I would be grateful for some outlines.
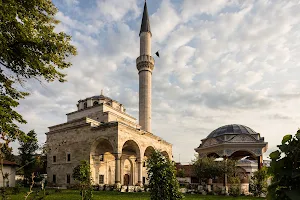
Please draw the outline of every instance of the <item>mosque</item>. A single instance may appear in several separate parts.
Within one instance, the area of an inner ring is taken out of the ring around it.
[[[72,177],[73,168],[80,164],[80,160],[88,160],[90,164],[91,168],[93,184],[141,185],[147,184],[147,173],[145,165],[145,161],[154,148],[162,151],[165,157],[172,160],[172,145],[151,132],[151,95],[152,73],[155,61],[151,55],[151,39],[152,35],[151,31],[146,2],[145,1],[143,16],[139,35],[140,39],[140,55],[136,60],[136,65],[139,76],[139,123],[137,123],[135,118],[126,113],[124,105],[102,94],[94,96],[78,101],[77,110],[67,114],[67,122],[50,127],[47,136],[47,175],[48,183],[59,186],[66,186],[76,184]]]
[[[127,113],[124,105],[102,94],[90,97],[78,101],[77,110],[67,114],[67,122],[49,127],[49,131],[47,134],[47,175],[48,183],[58,186],[69,186],[76,183],[72,177],[73,168],[80,164],[80,161],[85,160],[90,162],[93,184],[140,185],[147,184],[147,174],[145,162],[150,155],[153,149],[161,150],[166,158],[172,159],[172,145],[151,132],[151,106],[152,72],[154,69],[154,60],[151,54],[151,40],[152,36],[147,8],[147,3],[145,2],[140,32],[139,31],[140,43],[140,55],[136,60],[136,65],[139,77],[139,122]],[[223,126],[210,133],[195,150],[200,157],[209,156],[238,159],[241,169],[248,175],[262,166],[262,156],[267,148],[267,144],[259,133],[246,126],[234,124]]]

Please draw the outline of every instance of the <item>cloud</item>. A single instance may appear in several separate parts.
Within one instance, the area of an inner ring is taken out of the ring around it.
[[[128,0],[124,1],[114,0],[97,0],[97,5],[98,11],[105,20],[109,22],[111,21],[115,21],[122,20],[124,16],[128,15],[129,13],[130,17],[136,18],[141,11],[140,10],[137,6],[137,1],[135,0]]]

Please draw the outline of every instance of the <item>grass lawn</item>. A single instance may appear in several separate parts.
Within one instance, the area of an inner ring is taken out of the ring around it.
[[[112,192],[94,191],[93,194],[94,196],[94,200],[150,200],[149,193],[128,193]],[[79,191],[73,190],[63,190],[59,193],[55,193],[54,190],[46,190],[50,193],[49,194],[46,198],[48,200],[80,200],[80,198]],[[204,196],[196,194],[190,195],[192,194],[187,194],[184,199],[191,200],[217,200],[221,199],[232,200],[263,200],[263,198],[245,197],[236,197],[214,196]],[[11,200],[20,200],[24,199],[25,191],[24,193],[24,189],[20,194],[15,195],[11,195],[9,196]]]

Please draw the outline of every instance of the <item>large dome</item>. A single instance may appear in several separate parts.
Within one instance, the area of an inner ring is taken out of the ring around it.
[[[207,137],[208,138],[213,138],[224,135],[232,134],[236,135],[239,134],[258,134],[255,131],[248,127],[243,125],[235,124],[229,124],[231,125],[226,125],[218,128],[211,132]]]

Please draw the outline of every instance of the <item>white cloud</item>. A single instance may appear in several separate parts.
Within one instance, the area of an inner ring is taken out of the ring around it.
[[[135,0],[128,0],[124,1],[114,0],[97,0],[97,4],[98,12],[103,16],[106,21],[115,21],[122,20],[123,17],[128,13],[133,15],[133,17],[137,17],[137,15],[141,12],[139,8],[137,6],[137,1]]]
[[[150,18],[152,32],[153,36],[156,40],[156,42],[162,42],[178,24],[180,22],[180,18],[177,12],[174,8],[170,1],[171,0],[162,0],[159,8]]]
[[[195,0],[183,0],[182,8],[182,15],[185,20],[189,19],[195,16],[195,15],[199,15],[204,13],[207,14],[214,15],[219,12],[222,8],[224,8],[227,3],[227,6],[229,2],[228,1],[210,0],[201,0],[203,1]]]

